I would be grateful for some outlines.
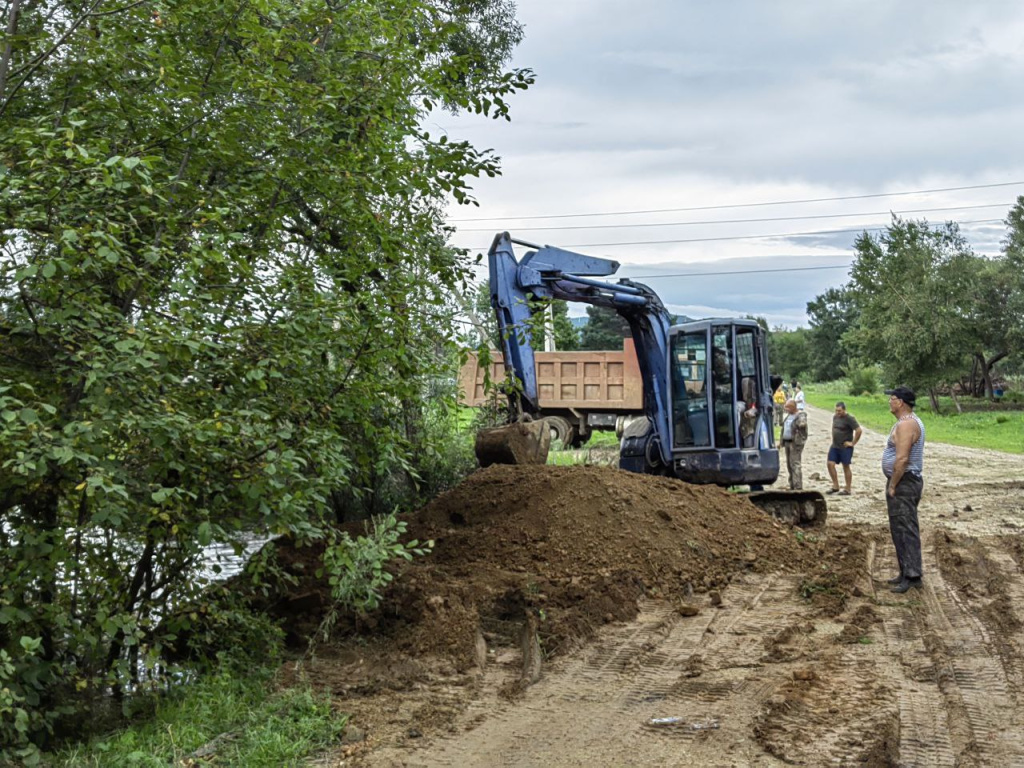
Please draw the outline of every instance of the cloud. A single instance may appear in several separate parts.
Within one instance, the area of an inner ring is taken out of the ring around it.
[[[491,217],[487,222],[459,222],[458,245],[486,248],[490,228],[639,266],[758,262],[789,263],[796,259],[850,261],[854,238],[864,227],[885,227],[891,211],[926,210],[906,215],[935,222],[956,220],[979,253],[998,253],[1003,228],[996,222],[969,224],[1003,217],[1023,187],[964,190],[876,199],[784,204],[733,209],[609,215],[624,212],[802,200],[1024,181],[1024,47],[1024,6],[1011,0],[972,4],[823,2],[767,3],[745,0],[730,3],[648,0],[629,6],[610,0],[518,0],[527,35],[514,63],[536,69],[538,84],[513,99],[511,123],[438,115],[437,127],[495,151],[503,158],[503,176],[474,183],[480,209],[453,208],[452,219]],[[778,278],[758,277],[759,291],[739,290],[712,276],[656,284],[677,305],[772,316],[787,324],[801,321],[806,303],[842,273],[804,272]],[[838,215],[842,218],[739,222],[734,219]],[[538,220],[517,217],[596,213],[608,215]],[[951,211],[929,209],[994,204],[1003,208]],[[713,297],[688,292],[698,285]]]

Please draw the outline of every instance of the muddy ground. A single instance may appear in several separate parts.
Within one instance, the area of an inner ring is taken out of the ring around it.
[[[885,582],[896,566],[887,531],[879,459],[885,435],[866,432],[856,451],[852,497],[830,497],[826,529],[798,531],[769,520],[733,494],[603,469],[537,468],[527,477],[507,468],[489,468],[409,521],[415,535],[436,540],[435,555],[406,567],[382,612],[361,621],[341,619],[335,641],[285,670],[286,678],[302,675],[331,694],[338,709],[353,715],[343,745],[313,761],[321,766],[779,766],[783,765],[1024,766],[1024,457],[929,443],[922,514],[925,588],[902,596],[889,594]],[[300,643],[323,613],[325,597],[312,572],[310,552],[291,553],[299,584],[274,604]],[[824,492],[829,486],[824,465],[831,413],[809,408],[810,438],[803,460],[806,485]]]

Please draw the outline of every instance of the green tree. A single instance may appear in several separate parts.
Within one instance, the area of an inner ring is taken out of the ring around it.
[[[18,720],[17,739],[41,741],[64,707],[145,677],[172,633],[164,617],[198,597],[205,582],[202,548],[214,541],[240,546],[244,530],[319,539],[335,520],[339,498],[376,498],[396,476],[416,482],[435,454],[418,404],[452,357],[450,286],[466,285],[469,269],[463,254],[447,246],[443,212],[447,198],[470,203],[468,180],[499,172],[495,156],[421,127],[436,106],[508,118],[508,96],[533,81],[528,70],[505,71],[504,63],[521,34],[508,0],[352,0],[183,1],[172,5],[43,0],[7,3],[0,68],[0,489],[0,637],[2,686],[26,702],[31,717]],[[12,743],[8,719],[0,713],[0,743]]]
[[[550,321],[553,327],[555,349],[559,351],[568,351],[580,349],[579,333],[568,317],[568,303],[563,300],[555,299],[550,302],[551,310],[551,316]],[[544,348],[549,320],[547,310],[548,302],[538,302],[532,317],[533,323],[533,342],[535,349],[539,350]]]
[[[810,326],[806,340],[808,348],[809,364],[808,370],[812,378],[819,381],[830,381],[841,377],[850,364],[849,344],[845,336],[856,324],[859,317],[859,310],[853,292],[847,287],[830,289],[807,304],[807,312]]]
[[[811,369],[810,348],[808,342],[809,330],[802,328],[792,330],[778,327],[768,336],[769,358],[773,373],[781,376],[787,381],[803,378]]]
[[[880,363],[887,384],[906,383],[931,392],[933,407],[938,409],[935,387],[956,380],[973,345],[970,323],[965,307],[965,298],[975,257],[955,224],[950,223],[934,228],[924,221],[907,221],[894,216],[891,225],[879,237],[865,233],[855,242],[856,258],[851,271],[851,289],[856,303],[861,309],[858,325],[848,333],[865,361]]]
[[[1006,343],[1012,354],[1020,357],[1024,352],[1024,196],[1019,196],[1016,202],[1009,212],[1006,221],[1007,235],[1003,243],[1001,280],[1007,288],[1003,294],[1006,320]]]
[[[613,350],[622,349],[624,339],[632,335],[627,321],[620,315],[611,309],[588,304],[587,309],[588,322],[582,330],[580,341],[580,349],[589,350]]]

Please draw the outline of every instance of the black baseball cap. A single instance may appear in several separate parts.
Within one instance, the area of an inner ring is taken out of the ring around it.
[[[916,403],[916,396],[914,392],[911,388],[904,386],[899,386],[890,390],[885,390],[885,394],[894,396],[901,400],[909,406],[914,407]]]

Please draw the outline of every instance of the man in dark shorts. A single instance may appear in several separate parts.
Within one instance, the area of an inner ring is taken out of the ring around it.
[[[862,429],[856,419],[846,411],[845,403],[841,401],[836,403],[832,427],[832,443],[828,453],[827,465],[833,488],[827,493],[849,496],[851,494],[852,476],[851,465],[855,446],[862,436]],[[842,463],[846,488],[840,490],[836,466]]]

